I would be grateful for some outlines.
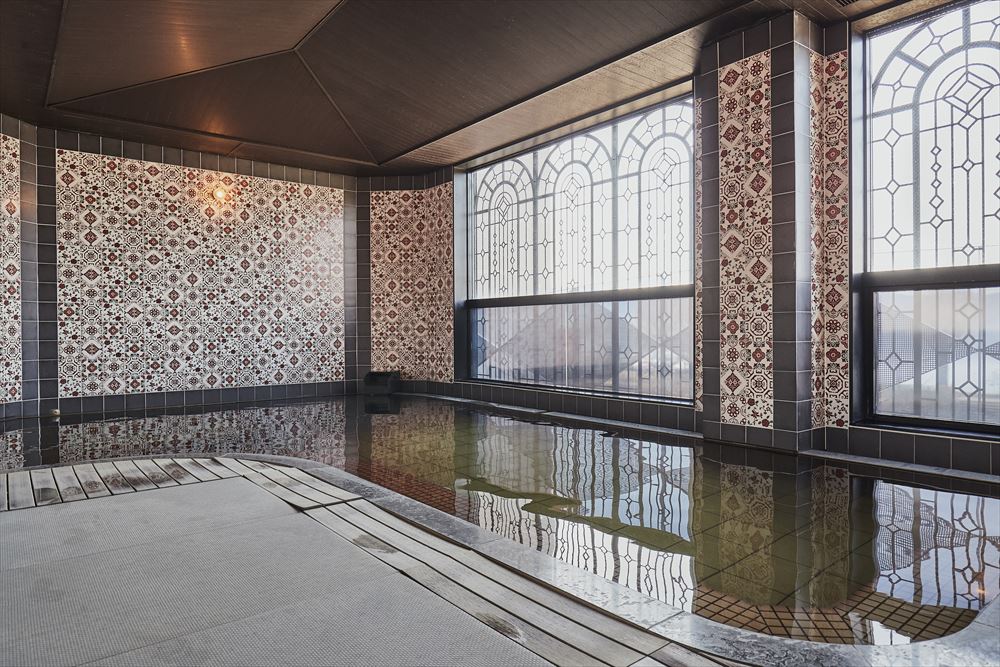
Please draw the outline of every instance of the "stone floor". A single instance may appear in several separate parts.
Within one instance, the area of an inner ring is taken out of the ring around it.
[[[291,664],[314,665],[401,664],[545,665],[546,661],[439,597],[244,478],[235,478],[0,514],[0,612],[4,619],[0,652],[1,665],[156,664]]]
[[[361,497],[295,468],[260,461],[219,458],[125,461],[15,473],[9,481],[10,510],[0,513],[0,606],[5,620],[0,638],[0,665],[279,665],[535,665],[698,665],[736,667],[739,663],[696,652],[638,626],[599,611],[384,510]]]

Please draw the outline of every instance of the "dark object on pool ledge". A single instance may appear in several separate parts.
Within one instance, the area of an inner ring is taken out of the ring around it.
[[[367,372],[363,381],[363,392],[368,395],[382,395],[395,393],[398,389],[400,379],[400,375],[398,371],[390,372]]]

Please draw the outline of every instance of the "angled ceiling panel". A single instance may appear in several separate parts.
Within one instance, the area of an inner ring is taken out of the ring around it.
[[[121,0],[66,0],[48,101],[55,103],[293,48],[319,22],[335,7],[339,0],[163,0],[148,1]]]
[[[183,128],[215,136],[269,144],[273,146],[368,162],[370,158],[366,150],[294,53],[284,53],[88,98],[60,107],[66,110],[178,129]]]
[[[348,0],[331,19],[304,43],[299,51],[380,161],[384,161],[535,94],[594,67],[723,10],[742,4],[746,0],[656,0],[571,2],[567,0],[486,2],[457,2],[446,0],[359,2]]]

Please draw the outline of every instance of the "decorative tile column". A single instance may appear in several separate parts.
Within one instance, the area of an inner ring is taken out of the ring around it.
[[[828,166],[840,136],[826,139],[827,120],[841,111],[826,88],[828,60],[824,31],[794,11],[732,35],[704,48],[694,94],[701,119],[699,134],[700,210],[695,220],[702,236],[696,321],[702,322],[699,353],[702,359],[701,423],[703,435],[713,440],[793,451],[809,448],[814,419],[830,420],[830,410],[839,411],[842,405],[826,388],[837,386],[842,367],[827,361],[843,352],[847,339],[822,335],[828,318],[846,318],[846,305],[824,306],[826,297],[837,301],[841,258],[846,263],[846,238],[840,238],[839,225],[846,226],[846,201],[834,201],[847,190],[836,185],[840,160],[846,164],[846,125],[843,152]],[[845,25],[840,42],[831,46],[847,47]]]

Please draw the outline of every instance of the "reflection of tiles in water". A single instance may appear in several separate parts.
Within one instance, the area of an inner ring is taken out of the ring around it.
[[[856,591],[839,604],[822,608],[800,609],[789,606],[749,604],[740,598],[699,585],[696,593],[693,611],[697,614],[724,624],[777,636],[835,643],[873,644],[880,633],[879,644],[901,644],[940,637],[957,631],[967,626],[976,617],[976,612],[943,606],[913,604],[873,591],[870,586]]]
[[[0,433],[0,471],[5,470],[18,470],[24,466],[23,437],[21,430]]]
[[[875,585],[878,590],[914,600],[969,609],[980,609],[1000,588],[1000,551],[997,547],[995,531],[1000,527],[1000,500],[905,487],[878,481],[875,486],[875,511],[878,528],[875,540],[875,551],[879,572]]]
[[[624,537],[603,532],[585,524],[522,511],[523,500],[499,497],[489,494],[474,494],[474,500],[470,507],[472,514],[461,517],[490,531],[570,564],[631,588],[679,608],[691,610],[694,590],[693,562],[690,556],[651,549]]]
[[[411,475],[424,481],[451,487],[453,480],[453,469],[456,449],[455,408],[447,403],[420,403],[416,404],[402,404],[397,414],[380,414],[371,416],[371,458],[381,471],[392,469],[406,471]]]
[[[344,404],[340,402],[316,403],[238,409],[187,415],[167,415],[115,421],[88,422],[61,426],[59,430],[60,460],[67,462],[159,454],[174,454],[212,452],[268,453],[300,457],[342,467],[344,463],[345,421]]]

